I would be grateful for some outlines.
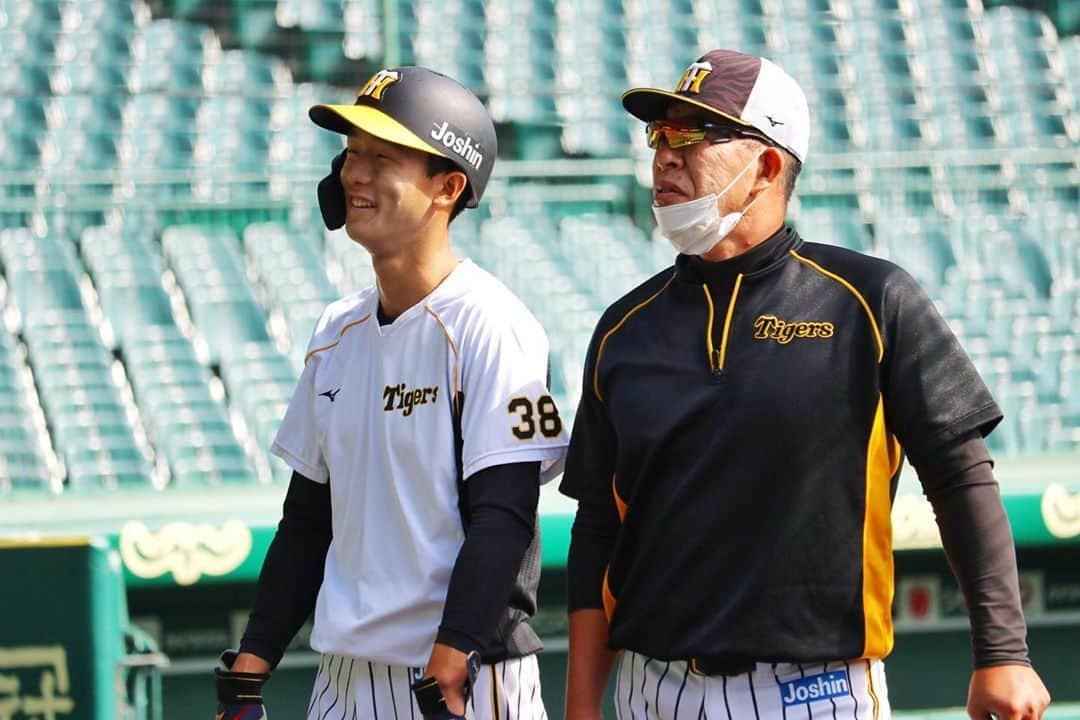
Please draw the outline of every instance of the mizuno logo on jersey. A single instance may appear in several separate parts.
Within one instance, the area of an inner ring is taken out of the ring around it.
[[[323,392],[317,394],[321,397],[326,397],[331,401],[329,402],[334,402],[336,397],[340,391],[340,387],[339,389],[330,390]]]
[[[414,388],[410,389],[404,382],[394,386],[385,386],[383,395],[384,403],[384,412],[401,411],[404,416],[410,416],[415,406],[436,402],[439,386],[432,387]]]
[[[842,696],[850,695],[850,687],[846,671],[833,671],[782,683],[779,685],[782,702],[785,707],[819,701]]]
[[[440,126],[436,124],[431,132],[430,137],[452,152],[456,154],[473,167],[479,169],[484,159],[480,145],[474,143],[473,138],[458,128],[454,128],[448,122],[444,121]]]
[[[833,337],[835,333],[835,327],[831,322],[821,321],[810,321],[788,322],[771,315],[761,315],[754,322],[754,338],[761,340],[774,340],[782,345],[788,344],[794,339],[817,338],[827,339]]]

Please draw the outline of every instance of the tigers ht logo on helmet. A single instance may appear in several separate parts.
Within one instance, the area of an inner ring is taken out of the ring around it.
[[[387,87],[396,82],[400,79],[400,75],[397,71],[391,70],[381,70],[371,77],[359,92],[359,96],[368,96],[376,100],[381,100],[383,93]]]

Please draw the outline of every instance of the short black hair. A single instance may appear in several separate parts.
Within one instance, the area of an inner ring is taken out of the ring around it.
[[[781,180],[784,189],[785,202],[789,202],[793,194],[796,182],[802,167],[802,162],[789,151],[781,148],[786,160],[782,171]]]
[[[427,173],[428,177],[432,177],[440,173],[453,171],[464,172],[457,164],[448,158],[435,155],[429,154],[427,164]],[[449,220],[451,221],[464,209],[471,195],[471,189],[466,175],[466,186],[457,200],[451,212]]]

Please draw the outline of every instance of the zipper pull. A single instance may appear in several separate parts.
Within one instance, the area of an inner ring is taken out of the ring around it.
[[[722,373],[721,358],[719,349],[714,348],[712,351],[711,363],[712,367],[712,371],[714,375],[719,375]]]

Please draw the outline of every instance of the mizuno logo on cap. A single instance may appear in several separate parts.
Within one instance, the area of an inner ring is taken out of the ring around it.
[[[440,125],[436,123],[430,134],[431,138],[448,150],[456,154],[474,168],[479,169],[484,159],[479,144],[475,144],[472,138],[458,128],[451,126],[446,120]]]

